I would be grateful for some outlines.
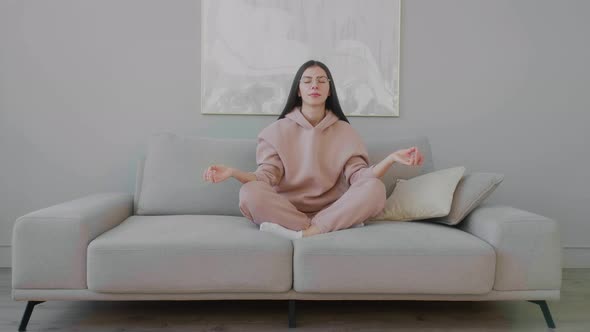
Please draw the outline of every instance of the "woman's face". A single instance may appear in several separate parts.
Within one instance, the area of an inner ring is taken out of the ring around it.
[[[317,106],[325,104],[326,100],[330,94],[330,84],[326,73],[320,66],[314,66],[307,68],[303,73],[299,85],[298,94],[302,99],[302,103],[311,106]]]

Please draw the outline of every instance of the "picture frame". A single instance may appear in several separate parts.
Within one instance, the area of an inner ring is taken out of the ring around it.
[[[401,0],[320,0],[316,1],[294,0],[202,0],[201,95],[201,113],[213,115],[279,115],[284,107],[294,75],[299,67],[305,62],[312,59],[320,61],[327,65],[333,76],[339,101],[346,116],[374,116],[399,117],[399,76],[401,9]]]

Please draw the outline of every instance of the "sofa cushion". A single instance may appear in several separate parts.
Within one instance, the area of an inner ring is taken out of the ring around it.
[[[214,163],[220,163],[248,172],[256,171],[256,139],[221,139],[200,137],[182,136],[169,133],[152,135],[145,157],[139,160],[138,165],[134,210],[136,215],[156,215],[201,214],[242,216],[239,207],[239,190],[242,184],[234,178],[215,184],[202,181],[201,176],[204,169]],[[420,167],[396,164],[388,169],[383,178],[388,196],[392,192],[396,179],[408,179],[425,173],[432,172],[434,168],[428,139],[424,136],[409,138],[370,139],[366,141],[370,164],[378,163],[391,153],[397,150],[413,146],[417,146],[424,156],[424,164]]]
[[[348,229],[314,236],[293,241],[294,247],[294,289],[299,292],[312,293],[386,293],[409,294],[483,294],[491,291],[494,281],[496,256],[494,250],[489,244],[478,238],[454,227],[425,221],[417,221],[409,223],[378,222],[364,227]]]
[[[87,265],[88,269],[87,281],[89,289],[98,292],[123,293],[134,293],[235,292],[285,292],[292,288],[292,241],[259,231],[258,227],[243,217],[196,215],[177,215],[175,216],[132,216],[116,227],[102,234],[89,244]]]
[[[139,190],[137,201],[136,215],[173,215],[182,214],[225,215],[242,216],[239,207],[239,190],[242,184],[235,179],[231,178],[221,183],[214,184],[202,180],[202,173],[209,165],[219,163],[246,171],[252,171],[256,169],[255,151],[256,145],[255,140],[223,139],[183,136],[171,134],[158,134],[151,137],[146,154],[141,184],[137,186]]]

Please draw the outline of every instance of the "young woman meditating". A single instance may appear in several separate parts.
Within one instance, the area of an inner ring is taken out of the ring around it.
[[[260,230],[293,239],[364,225],[364,221],[379,214],[385,206],[386,196],[385,186],[380,179],[394,162],[419,167],[423,162],[423,156],[416,147],[395,151],[377,164],[369,166],[367,150],[360,136],[349,123],[340,106],[332,76],[327,66],[318,61],[311,60],[303,64],[295,75],[285,107],[277,120],[262,130],[258,135],[256,157],[258,168],[253,172],[245,172],[238,169],[218,164],[209,166],[203,173],[203,180],[218,184],[232,176],[243,183],[239,193],[239,207],[244,216],[260,226]]]

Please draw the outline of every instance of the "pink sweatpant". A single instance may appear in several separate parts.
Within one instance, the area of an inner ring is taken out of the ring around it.
[[[286,198],[276,192],[268,183],[261,181],[250,181],[241,186],[239,197],[239,206],[242,213],[245,217],[257,224],[265,222],[273,222],[289,229],[297,231],[306,229],[315,224],[319,228],[321,233],[325,233],[347,228],[363,222],[369,218],[377,215],[385,208],[386,192],[383,182],[377,178],[362,178],[353,183],[341,197],[321,211],[310,213],[301,212]]]

